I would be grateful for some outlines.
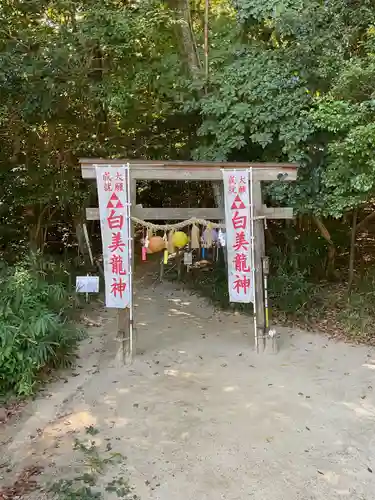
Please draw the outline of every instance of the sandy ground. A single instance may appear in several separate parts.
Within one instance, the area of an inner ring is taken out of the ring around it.
[[[7,463],[7,472],[0,466],[0,481],[7,482],[28,464],[40,464],[46,468],[40,478],[41,484],[69,473],[73,468],[72,440],[91,424],[101,430],[95,438],[100,443],[111,442],[114,450],[127,456],[127,474],[141,499],[180,500],[313,500],[373,500],[375,496],[375,381],[375,354],[373,350],[329,341],[323,336],[280,329],[279,351],[275,354],[255,354],[253,347],[252,322],[248,317],[216,311],[202,300],[169,284],[143,287],[136,299],[136,315],[138,339],[136,360],[130,368],[120,366],[116,358],[115,321],[112,313],[97,311],[103,326],[90,329],[91,339],[82,344],[80,365],[72,375],[49,386],[47,391],[27,408],[22,420],[1,430],[2,450],[0,462]],[[29,498],[43,498],[40,493]]]

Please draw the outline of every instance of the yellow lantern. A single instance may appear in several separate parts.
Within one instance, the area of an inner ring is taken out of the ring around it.
[[[162,251],[165,247],[165,242],[163,238],[159,236],[154,236],[149,239],[149,241],[148,250],[152,253],[156,253]]]
[[[172,237],[172,241],[174,246],[180,249],[184,247],[185,247],[188,242],[188,237],[185,232],[179,231],[178,231],[174,233]]]

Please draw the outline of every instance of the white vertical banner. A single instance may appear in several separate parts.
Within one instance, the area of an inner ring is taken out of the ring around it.
[[[96,166],[96,173],[103,252],[103,265],[105,281],[105,300],[107,308],[125,308],[131,306],[130,273],[130,251],[129,216],[128,184],[129,182],[128,167],[122,166]]]
[[[228,280],[229,298],[230,302],[247,303],[254,302],[254,290],[252,252],[253,241],[251,231],[251,219],[249,185],[249,170],[223,170],[224,193],[225,205],[225,216],[226,234],[227,240],[226,244],[228,261]]]

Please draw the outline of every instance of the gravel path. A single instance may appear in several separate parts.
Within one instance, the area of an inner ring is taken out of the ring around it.
[[[282,329],[279,353],[258,355],[253,350],[252,319],[247,317],[216,311],[202,300],[168,284],[143,287],[136,299],[136,318],[138,334],[138,354],[131,368],[122,367],[116,359],[115,321],[112,312],[98,311],[102,326],[91,328],[91,340],[82,344],[80,365],[74,374],[49,386],[47,392],[28,407],[22,420],[2,430],[2,454],[10,472],[0,468],[4,484],[29,464],[39,464],[45,468],[39,479],[42,484],[71,471],[73,462],[72,440],[91,424],[101,431],[96,439],[99,444],[112,443],[113,450],[127,455],[127,474],[141,500],[240,500],[244,499],[265,500],[373,500],[375,496],[375,396],[375,354],[373,349],[329,341],[323,336]],[[42,498],[40,493],[25,498]]]

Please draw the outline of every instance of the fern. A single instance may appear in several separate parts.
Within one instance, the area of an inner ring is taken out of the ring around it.
[[[62,283],[54,283],[51,279],[51,268],[42,269],[36,265],[37,261],[30,261],[21,265],[9,268],[2,268],[0,276],[0,396],[11,393],[21,396],[26,396],[31,394],[35,391],[41,370],[47,367],[69,366],[74,360],[78,341],[83,337],[83,333],[74,326],[69,317],[75,297]]]

